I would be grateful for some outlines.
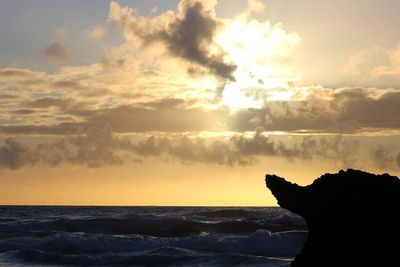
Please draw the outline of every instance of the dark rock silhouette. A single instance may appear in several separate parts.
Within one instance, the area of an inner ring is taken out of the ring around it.
[[[302,251],[295,259],[291,267],[360,266],[400,266],[400,178],[388,174],[376,175],[361,171],[349,169],[335,174],[326,174],[317,179],[310,185],[303,187],[289,182],[282,178],[275,175],[266,175],[266,184],[278,201],[280,206],[302,216],[307,222],[309,234]]]

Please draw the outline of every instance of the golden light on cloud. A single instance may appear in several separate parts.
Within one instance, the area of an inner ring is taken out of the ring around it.
[[[253,97],[249,90],[257,90],[259,93],[267,95],[265,100],[289,100],[291,96],[289,85],[300,79],[290,62],[291,57],[296,47],[301,40],[298,34],[294,32],[288,32],[284,29],[282,24],[273,25],[268,21],[261,22],[251,17],[252,13],[258,11],[263,10],[263,5],[258,1],[249,1],[249,5],[248,9],[238,16],[232,19],[225,19],[223,28],[216,37],[216,44],[226,52],[225,60],[228,62],[233,62],[237,67],[233,75],[234,81],[229,82],[225,87],[222,103],[234,108],[257,108],[263,105]]]
[[[185,84],[198,92],[193,94],[200,99],[212,100],[214,106],[216,102],[209,98],[209,93],[214,93],[220,100],[219,106],[224,105],[234,109],[241,108],[261,108],[266,101],[289,100],[292,95],[292,85],[300,80],[300,74],[294,67],[291,61],[294,52],[301,40],[297,33],[287,31],[281,23],[274,24],[267,20],[261,21],[255,19],[253,15],[264,10],[265,6],[259,1],[248,1],[248,7],[234,18],[219,18],[215,12],[216,1],[181,1],[177,13],[169,11],[156,16],[138,16],[135,11],[113,2],[110,7],[109,20],[113,22],[122,33],[128,44],[136,49],[134,63],[138,68],[146,68],[172,74],[169,77],[175,81],[179,78]],[[145,62],[140,64],[136,62]]]

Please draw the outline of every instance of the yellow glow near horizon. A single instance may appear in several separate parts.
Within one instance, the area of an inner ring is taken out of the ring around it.
[[[325,172],[337,172],[340,168],[330,161],[303,162],[299,161],[289,163],[285,159],[274,157],[262,159],[254,166],[242,166],[232,167],[213,165],[189,164],[182,164],[178,162],[167,162],[156,159],[149,159],[141,164],[129,164],[122,166],[91,169],[66,165],[55,168],[38,167],[23,169],[19,171],[0,171],[2,177],[2,185],[0,189],[0,203],[4,205],[114,205],[200,206],[276,206],[276,200],[265,186],[264,177],[266,173],[282,176],[301,185],[308,184]],[[375,168],[366,171],[377,172]],[[395,171],[392,175],[399,175]]]
[[[79,167],[62,166],[63,170],[40,168],[24,169],[18,172],[9,172],[0,189],[0,203],[11,205],[125,205],[139,206],[143,205],[172,206],[267,206],[276,205],[276,201],[265,187],[263,179],[263,172],[256,168],[233,168],[225,166],[206,166],[197,164],[189,165],[172,162],[165,162],[155,159],[150,159],[142,164],[130,165],[92,169],[87,169]],[[24,178],[24,186],[19,182]],[[247,175],[247,179],[242,179]]]

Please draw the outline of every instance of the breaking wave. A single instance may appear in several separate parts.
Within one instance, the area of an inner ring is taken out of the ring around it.
[[[205,265],[254,266],[288,266],[290,259],[300,251],[307,234],[303,221],[296,216],[279,209],[268,211],[251,208],[246,209],[226,210],[214,208],[165,208],[156,213],[140,208],[126,210],[119,208],[111,214],[102,211],[94,212],[90,216],[83,210],[79,212],[73,211],[56,214],[52,211],[42,212],[42,216],[17,219],[22,215],[4,216],[0,224],[0,262],[20,262],[21,266],[26,263],[34,263],[54,265],[104,266],[109,265],[128,266],[201,266]]]

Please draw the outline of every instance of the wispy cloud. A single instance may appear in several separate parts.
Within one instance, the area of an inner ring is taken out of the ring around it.
[[[375,45],[361,51],[356,54],[349,59],[343,70],[343,73],[350,83],[355,84],[359,84],[364,86],[385,87],[389,87],[400,88],[400,47],[391,49]]]
[[[85,35],[90,39],[94,41],[100,41],[103,37],[107,36],[106,35],[109,31],[108,27],[106,25],[98,24],[92,28],[85,31]]]
[[[65,61],[71,58],[71,55],[67,48],[65,44],[65,34],[66,36],[65,30],[61,29],[57,30],[56,35],[54,40],[44,51],[44,55],[49,58],[52,59],[58,60]]]

